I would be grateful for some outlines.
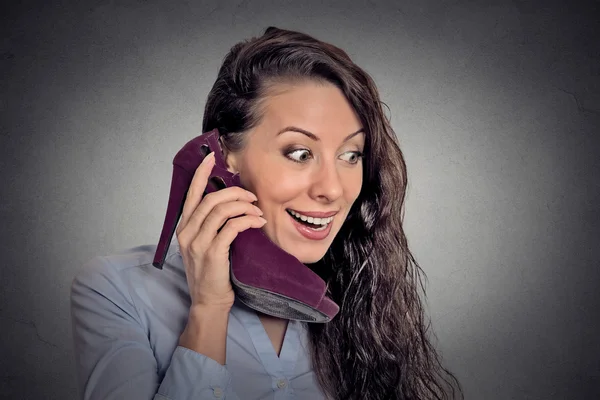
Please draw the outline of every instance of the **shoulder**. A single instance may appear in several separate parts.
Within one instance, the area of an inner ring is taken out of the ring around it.
[[[74,277],[71,283],[71,296],[86,294],[90,296],[101,296],[109,299],[118,298],[131,301],[131,287],[157,273],[173,274],[175,267],[166,261],[163,268],[167,271],[161,271],[152,266],[156,245],[141,245],[114,254],[94,257],[85,262],[83,266]],[[167,254],[167,260],[176,255],[177,246],[171,245]]]
[[[129,269],[138,268],[145,264],[146,260],[138,258],[140,254],[132,250],[141,249],[139,248],[129,249],[123,252],[111,255],[100,256],[96,256],[85,262],[82,268],[75,276],[72,282],[72,286],[84,285],[88,285],[96,288],[100,288],[112,282],[114,285],[122,284],[123,279],[122,277]]]

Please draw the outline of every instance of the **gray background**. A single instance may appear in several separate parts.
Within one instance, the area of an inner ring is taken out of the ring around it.
[[[0,270],[0,396],[13,399],[74,399],[77,395],[70,330],[69,293],[71,280],[87,260],[141,244],[156,244],[163,221],[170,183],[172,158],[185,142],[200,134],[203,105],[225,53],[238,41],[263,32],[270,25],[303,31],[342,47],[373,76],[387,105],[408,162],[409,184],[405,222],[410,245],[428,277],[428,311],[445,363],[463,383],[467,399],[591,399],[600,397],[599,280],[600,82],[598,4],[509,1],[480,2],[464,1],[344,2],[154,1],[23,2],[3,8],[1,28],[1,182],[0,225],[2,266]]]

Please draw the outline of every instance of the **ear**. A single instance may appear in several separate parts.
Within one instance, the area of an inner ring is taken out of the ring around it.
[[[232,173],[235,174],[239,173],[238,164],[238,157],[240,156],[229,151],[220,138],[219,137],[219,141],[223,156],[224,161],[227,167],[227,170]]]
[[[238,164],[238,156],[231,153],[225,156],[225,162],[227,166],[227,170],[232,173],[235,174],[239,173]]]

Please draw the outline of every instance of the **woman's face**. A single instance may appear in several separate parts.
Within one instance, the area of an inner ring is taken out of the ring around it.
[[[363,162],[359,155],[363,152],[365,139],[364,132],[352,135],[362,129],[360,120],[340,90],[336,86],[312,83],[293,84],[277,84],[263,103],[264,116],[258,126],[248,132],[247,146],[241,153],[227,155],[227,161],[231,172],[239,172],[242,185],[258,197],[256,205],[262,210],[267,223],[261,228],[274,243],[306,264],[315,263],[323,257],[345,220],[350,209],[360,192],[362,184]],[[301,214],[324,213],[334,213],[333,218],[324,230],[308,228],[289,214],[289,209]],[[305,130],[307,134],[292,130]]]

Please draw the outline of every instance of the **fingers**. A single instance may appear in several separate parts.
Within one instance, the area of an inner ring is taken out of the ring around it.
[[[214,237],[221,228],[226,223],[228,219],[234,218],[244,214],[249,215],[261,216],[263,213],[259,208],[246,201],[232,201],[230,202],[220,203],[215,206],[206,217],[202,223],[199,233],[200,235],[207,234]],[[202,212],[199,208],[198,213],[201,214]],[[202,203],[200,207],[203,207]]]
[[[219,212],[223,215],[225,210],[223,210],[221,205],[231,202],[236,202],[245,203],[251,208],[244,208],[243,210],[252,210],[254,206],[250,203],[256,200],[256,196],[242,188],[237,186],[233,186],[218,191],[207,194],[197,207],[190,219],[189,224],[198,228],[204,224],[207,217],[213,213],[213,210],[220,205]],[[242,211],[237,214],[225,213],[230,218],[245,213]],[[226,221],[223,218],[221,225]]]
[[[251,208],[238,206],[232,210],[228,211],[219,208],[219,217],[211,218],[210,228],[205,230],[205,237],[207,232],[213,232],[211,237],[207,237],[207,243],[211,242],[220,227],[224,224],[227,219],[246,213],[259,215],[262,214],[259,210],[252,210],[255,208],[249,203],[257,200],[256,196],[250,192],[240,187],[236,186],[223,189],[216,192],[210,193],[203,197],[208,181],[215,164],[214,159],[214,153],[210,153],[197,168],[189,188],[182,212],[181,220],[177,229],[177,236],[179,241],[183,246],[187,243],[192,241],[198,234],[206,219],[211,213],[214,208],[223,203],[232,202],[246,203]]]
[[[263,217],[252,215],[228,220],[223,228],[215,238],[211,246],[212,251],[216,254],[214,256],[229,257],[229,250],[232,243],[239,233],[251,228],[261,228],[267,222]]]
[[[244,219],[243,215],[254,217],[262,216],[262,211],[257,207],[253,205],[248,201],[233,201],[217,204],[208,214],[200,224],[195,241],[199,246],[206,246],[200,251],[205,251],[214,246],[215,237],[220,234],[221,228],[228,223],[235,221],[239,219]],[[197,212],[198,215],[203,214],[201,210],[205,205],[201,203]],[[194,215],[189,225],[194,226],[196,222],[193,220],[197,217]],[[204,200],[208,201],[208,195]],[[239,222],[235,222],[237,225]]]
[[[211,172],[215,164],[215,156],[213,151],[208,155],[207,155],[196,170],[193,177],[185,200],[181,218],[177,231],[178,235],[187,225],[190,217],[202,199],[202,195],[206,187]]]

